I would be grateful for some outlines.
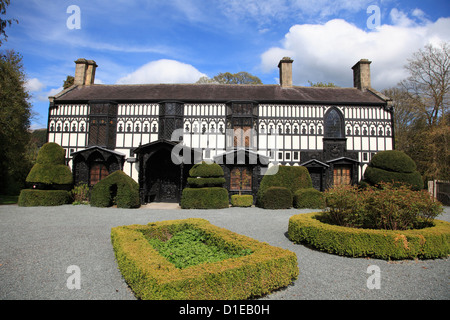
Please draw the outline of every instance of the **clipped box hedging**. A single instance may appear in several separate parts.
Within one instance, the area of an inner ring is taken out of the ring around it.
[[[292,194],[290,190],[284,187],[271,187],[266,189],[262,198],[260,201],[260,206],[265,209],[287,209],[292,207],[293,199]]]
[[[227,189],[218,187],[208,187],[204,188],[183,188],[182,195],[180,205],[182,209],[216,209],[225,208],[229,207],[229,202],[228,193]]]
[[[236,194],[231,196],[231,202],[232,206],[239,207],[251,207],[253,204],[253,196],[251,195],[240,195]]]
[[[300,189],[295,192],[293,198],[294,207],[297,208],[321,209],[325,207],[325,198],[323,194],[319,191],[313,188],[308,188],[304,189]]]
[[[28,189],[23,189],[20,193],[18,200],[18,206],[28,207],[35,206],[57,206],[66,204],[70,203],[71,199],[69,192],[64,190],[50,190]]]
[[[320,221],[321,213],[311,213],[309,214],[300,214],[292,216],[289,221],[288,232],[289,239],[294,242],[307,244],[318,249],[326,252],[345,256],[356,257],[370,257],[388,260],[407,259],[429,259],[447,257],[450,253],[450,223],[439,220],[434,220],[434,226],[428,228],[409,230],[384,230],[353,228],[328,224]]]
[[[111,231],[111,240],[119,268],[124,278],[137,297],[144,300],[220,300],[231,299],[238,300],[261,296],[279,288],[289,285],[299,274],[296,255],[291,251],[269,245],[250,238],[213,225],[203,219],[192,219],[166,221],[151,223],[147,225],[135,225],[115,227]],[[251,250],[251,254],[235,258],[231,258],[216,262],[204,263],[182,269],[177,268],[153,248],[148,239],[152,237],[165,238],[176,232],[188,228],[193,228],[204,233],[208,243],[233,251],[247,249]]]

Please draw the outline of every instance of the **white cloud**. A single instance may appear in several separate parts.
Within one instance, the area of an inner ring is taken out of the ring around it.
[[[163,83],[195,83],[200,77],[207,76],[196,69],[196,68],[191,65],[183,63],[178,61],[165,59],[158,60],[148,63],[126,76],[119,79],[116,83],[119,84],[140,84]]]
[[[26,90],[30,92],[36,92],[40,91],[46,87],[40,80],[36,78],[33,78],[26,81],[25,86]]]
[[[372,86],[379,90],[395,85],[407,76],[404,67],[411,55],[430,42],[434,44],[450,40],[450,18],[442,18],[434,22],[427,22],[420,25],[412,20],[405,14],[397,10],[392,10],[390,15],[395,25],[382,25],[374,31],[367,32],[344,20],[338,19],[331,20],[324,24],[308,24],[292,26],[279,47],[270,48],[261,55],[261,69],[265,72],[273,71],[282,57],[289,56],[294,60],[293,67],[293,82],[297,85],[307,85],[308,80],[315,82],[332,82],[340,86],[353,87],[351,67],[362,58],[366,58],[372,61],[371,68]],[[415,15],[421,15],[417,11]]]

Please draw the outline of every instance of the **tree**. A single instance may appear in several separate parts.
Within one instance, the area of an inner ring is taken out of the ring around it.
[[[24,86],[25,82],[25,76],[22,61],[22,56],[11,50],[0,54],[0,144],[1,148],[0,157],[0,193],[18,193],[24,182],[27,174],[31,167],[25,156],[26,148],[30,138],[29,130],[31,114],[31,105],[28,100],[30,97]]]
[[[63,89],[66,89],[70,87],[74,84],[74,77],[69,75],[68,75],[66,79],[63,84]]]
[[[313,83],[312,81],[308,80],[309,85],[312,87],[337,87],[334,83],[330,82],[326,83],[321,82]]]
[[[428,45],[414,54],[405,67],[409,73],[409,77],[401,82],[397,88],[392,88],[382,91],[385,95],[393,99],[395,113],[394,115],[396,140],[396,149],[403,151],[416,161],[418,170],[427,181],[437,179],[450,180],[450,151],[449,147],[450,137],[450,119],[449,104],[450,82],[450,48],[448,43],[444,43],[437,47]]]
[[[0,45],[2,44],[2,40],[5,40],[6,42],[7,36],[5,29],[8,25],[9,26],[14,22],[18,23],[18,21],[17,19],[13,19],[3,20],[1,17],[0,20]],[[6,13],[6,7],[9,6],[10,2],[10,0],[0,0],[0,15],[5,15]]]
[[[200,84],[262,84],[262,81],[258,77],[242,71],[234,74],[228,72],[224,73],[220,73],[212,78],[204,77],[206,76],[202,77],[195,83]]]

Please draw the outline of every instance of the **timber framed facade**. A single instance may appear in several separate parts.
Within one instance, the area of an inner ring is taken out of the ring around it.
[[[96,64],[92,60],[78,59],[76,63],[76,73],[93,72],[90,76],[78,76],[73,86],[50,98],[48,125],[48,141],[60,144],[66,151],[66,159],[74,174],[74,182],[91,184],[116,170],[122,170],[141,184],[141,202],[180,200],[181,190],[185,187],[188,169],[196,162],[207,159],[220,163],[224,169],[226,181],[225,186],[231,195],[238,192],[256,195],[262,175],[269,166],[276,164],[295,166],[302,165],[309,169],[315,189],[323,190],[335,184],[356,184],[362,177],[365,169],[375,152],[394,149],[393,109],[389,99],[370,87],[370,61],[362,59],[353,68],[354,88],[329,88],[292,86],[292,60],[284,57],[279,64],[282,83],[278,85],[163,84],[133,85],[92,85]],[[189,155],[190,162],[174,163],[171,153],[178,146],[183,146],[183,156]]]

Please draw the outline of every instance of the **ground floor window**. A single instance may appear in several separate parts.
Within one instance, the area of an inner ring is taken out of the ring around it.
[[[109,175],[109,173],[105,164],[97,163],[96,163],[92,165],[90,171],[90,185],[94,185]]]
[[[246,168],[234,168],[231,172],[230,186],[230,190],[233,191],[251,191],[252,179],[252,177],[250,169]]]
[[[334,186],[343,185],[351,185],[351,167],[346,165],[342,165],[338,166],[335,166],[334,169],[333,174],[333,178]]]

